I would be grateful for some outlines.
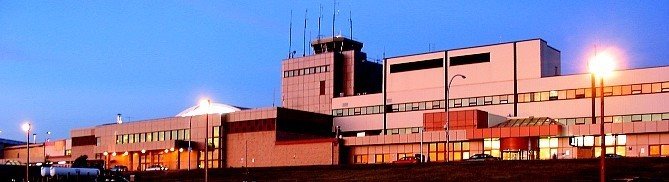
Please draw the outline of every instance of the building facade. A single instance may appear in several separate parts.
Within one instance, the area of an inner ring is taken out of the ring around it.
[[[599,118],[599,100],[594,101],[590,74],[560,75],[560,51],[550,46],[542,39],[527,40],[386,58],[384,77],[384,92],[359,96],[333,98],[333,109],[334,125],[340,127],[345,136],[345,145],[351,148],[351,163],[384,163],[421,151],[433,161],[460,160],[466,159],[472,154],[485,153],[508,160],[591,158],[599,156],[599,119],[592,119],[593,112]],[[612,78],[607,78],[603,93],[597,91],[594,96],[598,97],[602,94],[606,97],[604,116],[606,152],[627,156],[665,156],[669,154],[669,110],[663,102],[669,101],[669,66],[615,71]],[[416,145],[421,141],[419,134],[424,127],[422,141],[429,143],[421,148]],[[445,85],[452,81],[447,102]],[[447,137],[444,125],[447,123],[450,129]],[[446,105],[450,108],[449,117],[445,112]],[[386,135],[368,136],[379,132]],[[584,68],[588,62],[583,61]],[[456,75],[464,75],[464,79]],[[447,138],[452,142],[446,143]]]
[[[282,107],[249,109],[214,103],[206,108],[201,105],[189,108],[174,117],[128,122],[121,122],[71,130],[71,159],[84,155],[103,161],[107,167],[122,165],[132,170],[144,170],[151,166],[160,165],[173,170],[183,170],[200,168],[255,167],[389,163],[406,156],[424,155],[429,162],[456,161],[468,159],[471,155],[485,153],[507,160],[530,160],[592,158],[600,155],[599,110],[599,96],[605,95],[604,123],[606,152],[632,157],[669,156],[669,108],[665,104],[669,99],[669,66],[636,69],[618,70],[607,80],[602,92],[592,90],[591,74],[561,74],[560,52],[541,39],[533,39],[384,58],[383,63],[368,60],[360,42],[343,37],[332,37],[311,42],[315,54],[301,57],[290,57],[282,62]],[[4,152],[6,157],[15,155],[10,149]]]

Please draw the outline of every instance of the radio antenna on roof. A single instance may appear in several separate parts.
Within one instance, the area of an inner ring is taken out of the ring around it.
[[[290,17],[289,30],[289,51],[288,58],[292,58],[292,22],[293,12],[291,9],[290,13]]]

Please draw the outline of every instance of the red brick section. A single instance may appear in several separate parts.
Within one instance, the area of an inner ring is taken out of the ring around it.
[[[480,128],[486,128],[489,126],[487,124],[488,116],[487,112],[478,110],[464,110],[462,111],[449,111],[450,122],[449,126],[451,130],[460,130]],[[424,113],[424,126],[426,127],[426,131],[440,131],[444,129],[443,127],[445,122],[444,120],[445,116],[445,112],[437,112],[433,113]]]

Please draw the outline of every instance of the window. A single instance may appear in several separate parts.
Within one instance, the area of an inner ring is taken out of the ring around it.
[[[535,92],[534,94],[533,92],[533,97],[532,101],[535,102],[541,101],[541,92]]]
[[[661,85],[662,89],[660,90],[663,92],[669,92],[669,82],[663,82]]]
[[[642,87],[642,93],[651,93],[652,89],[652,85],[650,84],[643,84]]]
[[[451,142],[453,143],[449,143],[451,153],[449,157],[450,161],[456,161],[465,160],[469,159],[470,154],[469,147],[469,142]]]
[[[642,86],[640,85],[632,85],[631,88],[631,94],[638,94],[642,93]]]
[[[550,91],[549,93],[548,100],[558,100],[558,91],[552,90],[554,91]]]
[[[412,62],[402,63],[390,65],[390,73],[395,73],[402,72],[419,70],[426,69],[443,67],[443,60],[442,58],[439,58],[435,59],[419,61]]]
[[[549,92],[541,92],[541,101],[545,101],[549,100]]]
[[[454,66],[472,64],[479,63],[490,62],[490,53],[479,53],[481,54],[464,55],[462,56],[450,57],[450,66]]]
[[[609,96],[613,95],[613,91],[612,87],[604,87],[604,96]]]
[[[368,162],[368,155],[355,155],[354,162],[356,164],[367,164]]]
[[[140,142],[146,142],[146,133],[141,133],[139,134],[140,140]]]
[[[101,138],[100,137],[96,137],[96,146],[100,146],[101,144]]]
[[[616,86],[612,87],[612,95],[613,95],[617,96],[622,95],[622,91],[621,86]]]
[[[375,157],[375,163],[389,163],[390,161],[390,154],[376,154]]]
[[[567,92],[567,99],[572,99],[576,98],[576,90],[569,90],[565,91]]]
[[[460,99],[455,99],[454,102],[454,107],[462,107],[462,100]]]
[[[584,89],[576,89],[575,92],[575,98],[585,98],[585,94],[586,94]]]
[[[540,138],[539,141],[539,158],[542,159],[550,159],[554,157],[552,156],[557,156],[558,140],[558,138]]]
[[[483,144],[484,154],[489,154],[496,157],[500,157],[500,142],[499,138],[485,138]]]
[[[445,143],[430,143],[428,146],[428,160],[431,161],[445,161]]]
[[[319,87],[319,91],[320,95],[325,95],[326,91],[325,90],[325,81],[320,81]]]
[[[493,103],[493,97],[484,97],[484,103],[482,104],[487,105],[492,105]]]
[[[567,91],[565,90],[561,90],[559,91],[558,92],[558,100],[563,100],[567,98]]]
[[[628,95],[632,94],[632,86],[630,85],[624,85],[622,86],[621,87],[621,95]]]
[[[476,106],[477,104],[477,99],[475,98],[470,98],[469,101],[469,105],[472,106]]]
[[[150,133],[146,133],[146,141],[149,142],[153,141],[152,134]]]

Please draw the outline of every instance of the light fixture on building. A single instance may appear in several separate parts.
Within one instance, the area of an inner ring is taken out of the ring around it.
[[[168,150],[173,151],[175,150],[175,149],[173,147]]]
[[[114,152],[113,151],[112,156],[116,156],[117,154],[118,153]]]
[[[183,148],[179,148],[178,152],[179,150],[179,152],[183,152]]]
[[[123,153],[123,156],[127,156],[129,153],[130,152],[126,151]]]
[[[103,152],[103,155],[106,156],[108,155],[108,152],[104,151],[106,152]]]
[[[143,153],[146,153],[146,150],[142,149],[141,152],[141,153],[145,154]]]
[[[167,148],[166,150],[165,148],[164,153],[168,153],[169,152]]]

